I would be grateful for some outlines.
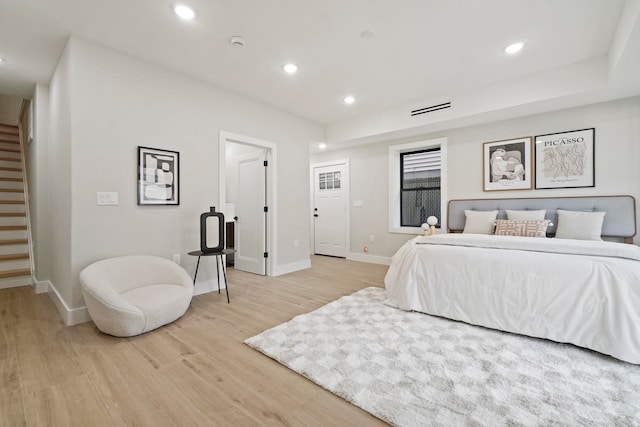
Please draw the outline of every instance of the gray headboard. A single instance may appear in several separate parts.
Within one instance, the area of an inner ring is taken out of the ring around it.
[[[619,237],[630,243],[636,234],[636,218],[635,197],[627,195],[619,196],[567,197],[533,198],[450,200],[448,206],[448,223],[449,232],[460,232],[464,229],[465,221],[464,210],[498,210],[498,219],[506,219],[506,210],[530,210],[547,209],[545,218],[552,221],[553,225],[548,228],[548,235],[554,235],[557,222],[556,209],[578,211],[605,211],[602,233],[602,237]]]

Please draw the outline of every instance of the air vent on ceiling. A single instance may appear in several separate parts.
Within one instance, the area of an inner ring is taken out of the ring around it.
[[[439,104],[427,107],[416,109],[411,111],[411,116],[415,116],[440,110],[450,108],[451,106],[451,102],[447,102],[445,103]]]

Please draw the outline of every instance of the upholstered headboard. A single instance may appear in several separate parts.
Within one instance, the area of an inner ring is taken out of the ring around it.
[[[554,224],[547,229],[549,235],[555,235],[557,220],[557,209],[576,211],[606,211],[603,224],[602,237],[611,237],[624,238],[626,242],[632,243],[632,239],[636,234],[636,216],[635,197],[627,195],[619,196],[567,197],[533,198],[450,200],[448,206],[448,226],[449,232],[460,232],[464,229],[465,221],[465,210],[479,210],[483,211],[498,210],[498,219],[506,219],[506,210],[532,210],[547,209],[545,218],[550,220]]]

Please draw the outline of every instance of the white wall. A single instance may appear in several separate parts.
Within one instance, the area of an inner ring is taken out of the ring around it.
[[[84,306],[77,275],[87,265],[101,258],[130,254],[150,254],[170,258],[172,254],[181,254],[183,266],[193,275],[196,259],[185,254],[199,248],[199,216],[211,206],[218,206],[218,138],[221,130],[249,136],[273,142],[279,146],[278,201],[282,236],[287,236],[294,230],[304,230],[308,235],[308,141],[323,139],[323,129],[318,125],[99,45],[71,37],[51,84],[52,142],[50,158],[51,175],[62,174],[53,183],[60,183],[61,200],[52,197],[52,207],[63,226],[54,233],[53,252],[65,254],[64,263],[52,262],[51,282],[71,308]],[[137,146],[143,146],[180,151],[180,206],[137,206]],[[309,260],[307,247],[293,248],[293,238],[279,238],[279,263]],[[214,286],[215,266],[205,260],[200,267],[197,286]],[[96,191],[119,192],[119,206],[96,206]],[[71,122],[70,130],[61,124]],[[65,193],[70,184],[72,196]],[[62,235],[71,245],[61,242]],[[72,80],[64,80],[70,71]]]
[[[446,137],[448,141],[448,199],[479,198],[547,197],[628,194],[640,199],[640,97],[630,98],[480,125],[461,128],[423,135],[312,155],[310,163],[350,158],[351,166],[351,200],[363,200],[363,207],[351,207],[351,245],[353,253],[362,254],[362,247],[366,245],[369,249],[368,255],[391,257],[399,247],[412,236],[404,234],[388,233],[388,183],[387,158],[389,145]],[[596,187],[592,188],[491,192],[482,192],[482,143],[524,136],[596,127],[595,159],[596,175]],[[372,234],[376,236],[376,243],[370,243],[368,237]]]
[[[38,277],[38,280],[48,279],[57,286],[57,291],[62,301],[66,301],[67,305],[77,299],[78,291],[71,284],[77,281],[71,274],[71,150],[72,128],[72,89],[71,85],[72,59],[71,48],[67,46],[62,55],[50,83],[49,103],[48,146],[48,174],[44,188],[37,188],[36,193],[42,196],[48,192],[50,200],[50,241],[41,243],[51,245],[46,249],[50,256],[50,266],[49,277]],[[37,272],[43,269],[38,258]],[[42,244],[38,241],[36,247]]]
[[[49,191],[39,191],[46,188],[49,177],[48,150],[49,100],[49,86],[37,83],[32,101],[33,117],[34,117],[33,140],[25,145],[27,178],[29,197],[29,208],[35,270],[34,275],[37,280],[49,278],[50,274],[50,239],[51,227],[50,218]]]
[[[22,98],[13,96],[0,95],[0,124],[17,125],[20,111],[22,103]]]

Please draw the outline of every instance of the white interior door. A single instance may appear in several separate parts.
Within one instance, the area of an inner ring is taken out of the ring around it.
[[[264,255],[266,251],[266,213],[264,209],[267,205],[266,196],[266,168],[264,164],[266,157],[266,150],[258,148],[254,151],[239,157],[236,164],[237,170],[236,220],[235,227],[235,247],[236,251],[234,268],[240,270],[262,275],[266,275],[266,259]]]
[[[347,256],[347,206],[347,191],[346,187],[347,169],[346,163],[327,166],[314,167],[314,252],[317,254],[343,257]]]

